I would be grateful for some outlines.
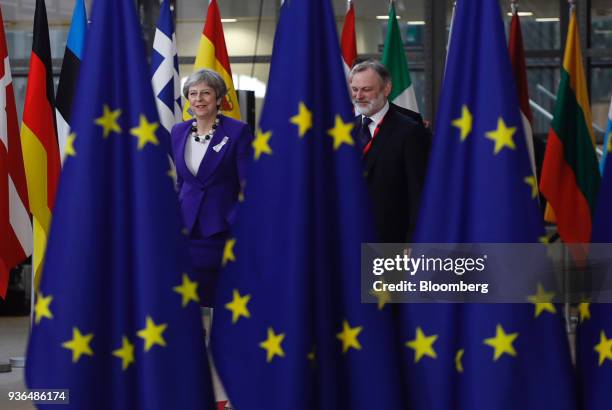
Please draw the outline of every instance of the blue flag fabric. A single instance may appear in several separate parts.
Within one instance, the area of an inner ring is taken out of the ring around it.
[[[253,145],[254,159],[245,192],[245,199],[238,211],[233,238],[228,241],[224,254],[225,270],[220,278],[211,341],[215,363],[232,404],[238,409],[402,409],[396,344],[393,339],[389,308],[379,311],[376,304],[360,304],[360,244],[373,237],[372,217],[369,212],[359,153],[354,142],[352,109],[342,65],[334,14],[329,0],[286,0],[282,6],[275,37],[269,84],[260,122]]]
[[[612,381],[612,306],[608,304],[600,304],[585,302],[579,304],[579,322],[576,332],[576,366],[578,378],[579,408],[586,410],[604,410],[610,408],[610,388]],[[593,237],[593,241],[600,242],[612,243],[611,235],[608,230],[607,239]],[[609,219],[607,223],[608,229],[612,229]],[[602,182],[602,189],[605,183],[606,178]]]
[[[72,131],[55,207],[43,278],[36,300],[34,322],[28,348],[26,382],[30,389],[69,389],[71,409],[130,409],[213,408],[212,391],[202,329],[196,282],[188,271],[177,201],[168,172],[167,156],[159,144],[159,126],[140,27],[133,2],[121,0],[95,1],[76,95]]]
[[[457,3],[436,128],[415,240],[422,243],[537,242],[544,231],[538,209],[536,181],[531,172],[498,0],[461,0]],[[416,346],[403,352],[408,389],[413,409],[571,409],[575,408],[571,361],[561,309],[551,303],[523,305],[434,304],[402,306],[402,337]],[[436,353],[418,358],[418,340],[430,347]]]
[[[576,336],[576,365],[578,377],[580,408],[586,410],[602,410],[610,408],[610,387],[612,383],[612,304],[592,304],[586,301],[578,305],[580,322],[577,327]],[[612,161],[608,158],[604,163],[602,179],[594,219],[592,235],[592,243],[612,243],[612,216],[610,212],[612,208]],[[604,151],[609,154],[609,144],[607,141],[604,145]],[[612,117],[612,105],[611,105],[610,113]]]
[[[612,162],[606,161],[604,170],[603,171],[601,187],[595,214],[592,235],[592,242],[601,243],[612,243],[612,215],[610,211],[612,208]],[[612,151],[612,144],[610,144],[608,148],[605,144],[604,148],[606,152]],[[612,113],[612,104],[611,106],[611,115]]]

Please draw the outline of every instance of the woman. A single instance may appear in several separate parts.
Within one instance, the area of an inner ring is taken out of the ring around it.
[[[194,119],[174,125],[171,133],[172,149],[176,167],[179,200],[184,224],[188,232],[189,244],[193,268],[199,276],[200,301],[202,305],[212,307],[215,288],[220,268],[224,246],[229,234],[241,188],[245,179],[247,166],[252,156],[251,144],[253,136],[247,124],[219,114],[221,103],[227,92],[227,88],[221,76],[213,70],[203,69],[189,75],[183,87],[183,94],[189,103]]]

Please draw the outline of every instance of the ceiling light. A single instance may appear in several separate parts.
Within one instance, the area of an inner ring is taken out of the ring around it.
[[[410,25],[425,25],[425,21],[408,21],[407,24]]]
[[[519,17],[528,17],[533,16],[534,13],[532,12],[519,12],[517,13]],[[513,14],[510,12],[507,13],[508,16],[512,16]]]
[[[223,23],[234,23],[238,21],[237,19],[233,18],[222,18],[221,21]]]
[[[382,20],[387,20],[389,19],[388,15],[380,15],[375,17],[377,18],[375,19]],[[401,19],[401,16],[397,15],[396,14],[396,19]]]
[[[560,19],[555,17],[552,17],[548,18],[536,18],[535,21],[540,22],[559,22],[560,20]]]

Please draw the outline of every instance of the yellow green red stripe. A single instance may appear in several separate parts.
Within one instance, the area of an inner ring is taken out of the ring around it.
[[[600,182],[600,177],[595,149],[589,101],[584,72],[575,15],[571,15],[561,77],[543,165],[540,188],[555,213],[560,236],[566,242],[590,242],[592,223]]]

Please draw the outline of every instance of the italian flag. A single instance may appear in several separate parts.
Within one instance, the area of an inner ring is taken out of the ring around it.
[[[202,68],[206,68],[214,70],[219,73],[224,80],[228,90],[228,92],[221,105],[221,110],[223,114],[236,119],[240,119],[240,111],[236,92],[233,83],[231,69],[219,10],[217,0],[211,0],[208,8],[207,15],[194,66],[194,72]],[[186,120],[192,117],[187,111],[190,105],[186,102],[183,113],[184,120]]]
[[[382,63],[388,69],[391,74],[392,80],[392,89],[389,98],[395,104],[414,111],[419,112],[416,98],[407,63],[403,44],[396,17],[394,2],[391,2],[389,13],[389,20],[382,59]]]
[[[567,243],[585,243],[590,242],[593,216],[600,184],[600,177],[595,149],[595,142],[581,52],[575,12],[571,13],[560,83],[544,159],[540,184],[540,188],[550,207],[547,211],[546,219],[550,221],[552,215],[556,219],[558,230],[562,240]]]

